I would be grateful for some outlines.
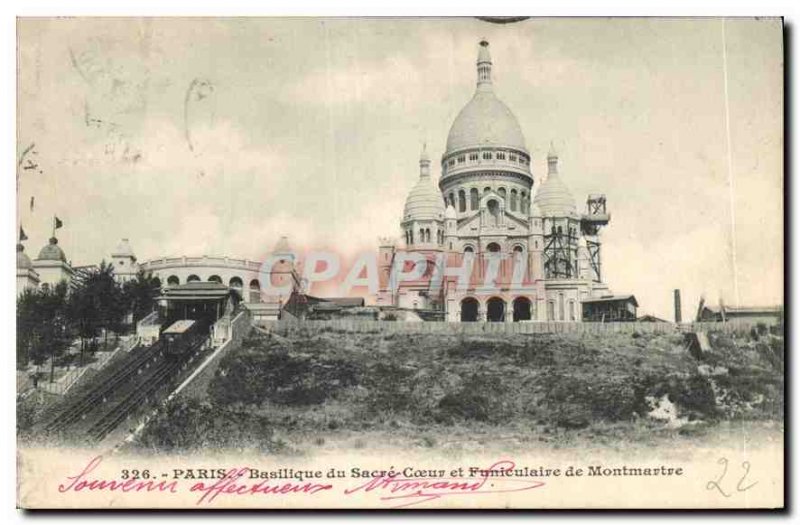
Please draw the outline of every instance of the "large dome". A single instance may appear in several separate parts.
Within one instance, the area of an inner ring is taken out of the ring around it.
[[[526,151],[525,140],[519,123],[511,111],[494,93],[492,87],[491,68],[492,64],[487,41],[480,42],[477,64],[477,80],[476,91],[473,97],[459,113],[452,125],[447,140],[446,155],[462,149],[483,146],[506,147]]]
[[[462,149],[487,145],[505,147],[526,151],[525,140],[520,125],[511,110],[490,91],[478,91],[457,116],[449,132],[446,149],[448,154]]]

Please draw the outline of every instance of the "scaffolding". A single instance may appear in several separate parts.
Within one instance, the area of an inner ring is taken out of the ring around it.
[[[569,227],[566,233],[561,226],[552,225],[549,233],[544,236],[544,263],[545,277],[549,279],[570,279],[579,277],[577,265],[577,236],[574,229]]]
[[[587,205],[586,212],[581,219],[581,230],[586,239],[589,263],[592,273],[592,280],[596,282],[602,282],[601,261],[601,244],[598,237],[600,230],[603,226],[607,225],[610,220],[610,216],[607,211],[606,204],[606,198],[604,194],[590,194],[587,199]]]

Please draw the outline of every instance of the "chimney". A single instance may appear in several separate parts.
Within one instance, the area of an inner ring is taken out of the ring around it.
[[[675,323],[681,323],[682,319],[681,318],[681,305],[680,290],[675,288],[674,293],[674,315]]]

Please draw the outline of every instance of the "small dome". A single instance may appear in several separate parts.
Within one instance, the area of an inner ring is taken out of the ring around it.
[[[448,204],[445,211],[445,219],[457,219],[457,213],[453,205],[452,204]]]
[[[288,238],[287,236],[281,236],[277,242],[274,248],[273,253],[291,253],[291,249],[289,245]]]
[[[430,177],[422,176],[407,197],[405,205],[403,220],[442,220],[445,212],[444,204],[441,195],[432,183]]]
[[[37,260],[59,261],[66,262],[66,257],[62,249],[58,245],[58,241],[56,237],[51,237],[48,244],[41,249],[37,258]]]
[[[111,255],[121,257],[130,257],[135,258],[135,256],[131,246],[130,247],[129,239],[123,238],[112,253]]]
[[[544,216],[570,216],[576,214],[577,210],[574,198],[569,189],[557,173],[551,173],[539,188],[533,200],[533,206],[537,206],[540,211],[539,215]],[[531,215],[536,215],[532,208]]]
[[[17,269],[30,269],[33,267],[32,262],[28,255],[24,253],[24,246],[21,244],[17,244],[17,260],[16,265]]]

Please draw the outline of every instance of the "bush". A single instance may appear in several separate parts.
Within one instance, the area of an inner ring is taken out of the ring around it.
[[[342,389],[359,383],[360,367],[358,363],[338,357],[321,354],[303,353],[273,345],[266,351],[251,351],[236,354],[222,363],[210,386],[211,396],[214,402],[226,406],[238,404],[259,405],[267,401],[287,405],[302,405],[319,404],[332,397]]]
[[[160,409],[144,430],[137,441],[140,446],[164,452],[178,452],[210,447],[215,449],[234,448],[254,448],[265,451],[275,451],[279,446],[272,440],[273,430],[267,419],[250,413],[229,411],[193,400],[186,400],[178,398]]]

